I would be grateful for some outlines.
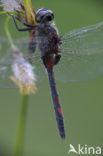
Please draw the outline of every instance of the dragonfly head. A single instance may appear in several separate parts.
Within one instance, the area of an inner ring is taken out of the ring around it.
[[[46,23],[52,21],[54,19],[54,15],[52,11],[44,8],[39,9],[36,13],[36,21],[39,23]]]

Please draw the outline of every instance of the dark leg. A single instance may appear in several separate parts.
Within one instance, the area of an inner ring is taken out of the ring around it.
[[[61,55],[59,54],[58,53],[55,57],[54,61],[54,65],[55,65],[60,61]]]
[[[23,18],[20,13],[20,12],[17,11],[19,16],[19,18],[22,24],[23,24],[28,27],[34,28],[38,26],[36,26],[31,24],[29,24],[25,22],[24,22]]]
[[[19,28],[14,17],[14,16],[11,15],[15,25],[17,30],[20,31],[26,31],[33,30],[33,28],[29,28],[31,27],[27,28],[19,29]]]

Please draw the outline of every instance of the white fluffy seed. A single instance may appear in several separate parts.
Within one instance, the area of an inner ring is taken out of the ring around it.
[[[23,4],[22,0],[1,0],[0,2],[1,2],[3,6],[5,11],[9,11],[20,10],[21,8],[20,3]]]

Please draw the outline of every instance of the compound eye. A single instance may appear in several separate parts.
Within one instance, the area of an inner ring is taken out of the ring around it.
[[[47,21],[52,21],[52,16],[47,16]]]
[[[40,18],[39,22],[41,22],[44,17],[44,16],[43,14]]]
[[[54,16],[53,12],[50,10],[44,9],[46,8],[42,8],[38,10],[36,14],[36,20],[39,24],[41,22],[45,22],[52,21],[54,17]]]
[[[52,19],[54,19],[54,14],[52,12],[51,17],[52,15]]]
[[[39,24],[40,23],[44,16],[42,15],[37,14],[36,16],[36,20]]]
[[[52,21],[54,18],[54,14],[52,13],[46,13],[48,14],[44,16],[46,17],[45,20],[48,21]]]

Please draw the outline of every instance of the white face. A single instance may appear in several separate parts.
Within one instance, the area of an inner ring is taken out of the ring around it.
[[[44,9],[46,8],[43,8],[39,9],[36,13],[36,19],[38,23],[42,23],[49,22],[53,20],[54,16],[53,12],[50,10]]]

